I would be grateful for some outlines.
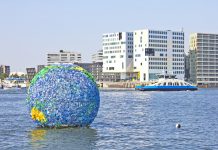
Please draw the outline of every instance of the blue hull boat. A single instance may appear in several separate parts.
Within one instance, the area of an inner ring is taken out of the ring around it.
[[[188,90],[193,91],[198,90],[197,86],[192,85],[189,83],[179,79],[175,78],[175,75],[158,75],[159,79],[153,84],[149,85],[138,85],[134,88],[137,90],[144,91],[186,91]]]
[[[145,91],[188,91],[186,90],[194,91],[199,89],[195,86],[144,86],[140,85],[135,87],[136,90]]]

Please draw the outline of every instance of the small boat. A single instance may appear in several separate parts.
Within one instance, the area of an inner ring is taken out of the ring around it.
[[[159,78],[154,84],[146,85],[138,85],[134,88],[137,90],[144,91],[185,91],[187,90],[194,91],[198,89],[197,86],[195,86],[189,83],[182,80],[177,79],[176,76],[177,75],[158,75],[158,79]]]

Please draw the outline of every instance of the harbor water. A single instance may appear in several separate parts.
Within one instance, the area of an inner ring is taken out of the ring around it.
[[[0,149],[29,149],[62,149],[66,150],[70,149],[81,150],[104,150],[109,149],[124,150],[166,149],[179,150],[177,149],[206,150],[211,150],[218,149],[218,89],[199,89],[198,91],[162,92],[147,92],[135,91],[113,90],[104,90],[100,92],[101,102],[99,111],[96,118],[89,128],[75,128],[53,129],[47,129],[37,128],[33,123],[28,113],[26,103],[26,92],[21,90],[0,90]],[[177,123],[181,123],[181,128],[176,128]]]

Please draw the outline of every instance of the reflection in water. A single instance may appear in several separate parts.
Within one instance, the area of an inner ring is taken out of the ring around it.
[[[54,129],[50,129],[38,128],[33,130],[32,130],[29,135],[31,136],[31,148],[34,149],[42,149],[40,148],[47,149],[81,149],[96,149],[97,133],[95,129],[87,128],[74,128]]]

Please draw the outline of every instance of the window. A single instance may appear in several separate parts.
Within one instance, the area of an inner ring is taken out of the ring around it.
[[[109,70],[114,70],[114,67],[109,67]]]

